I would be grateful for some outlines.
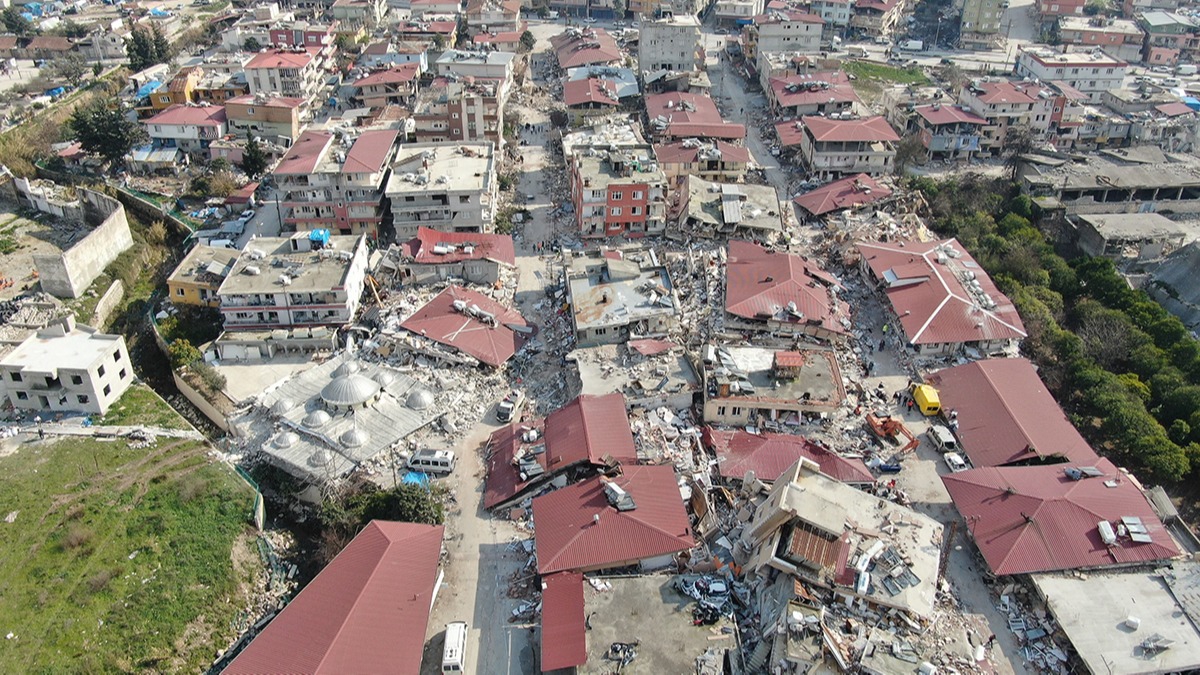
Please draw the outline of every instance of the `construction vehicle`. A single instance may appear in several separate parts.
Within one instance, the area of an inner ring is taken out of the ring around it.
[[[899,449],[898,455],[904,455],[916,449],[920,445],[920,440],[910,432],[900,419],[887,415],[880,416],[869,412],[866,416],[866,422],[873,433],[880,438],[890,443],[899,445],[901,436],[907,439],[907,443]]]

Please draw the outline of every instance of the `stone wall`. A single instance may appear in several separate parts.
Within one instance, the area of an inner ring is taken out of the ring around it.
[[[133,241],[124,207],[116,200],[100,193],[80,188],[78,192],[79,198],[90,215],[101,221],[100,225],[69,249],[58,254],[33,256],[43,290],[57,297],[78,298],[114,259],[133,245]]]

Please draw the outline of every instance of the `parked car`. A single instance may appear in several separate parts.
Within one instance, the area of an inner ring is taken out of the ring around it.
[[[589,16],[583,19],[583,23],[593,24],[597,22],[598,21],[594,18]]]
[[[1167,87],[1177,87],[1181,85],[1181,81],[1177,78],[1173,77],[1164,78],[1161,82],[1162,86]]]
[[[509,423],[515,419],[524,403],[524,396],[519,390],[513,390],[498,404],[497,413],[497,420],[503,423]]]
[[[944,455],[944,460],[947,466],[954,473],[966,471],[969,469],[969,465],[965,461],[962,456],[957,453],[951,452]]]
[[[1151,72],[1163,74],[1168,74],[1171,72],[1169,68],[1165,66],[1153,66],[1150,68]]]
[[[249,221],[256,215],[256,211],[252,209],[247,209],[240,214],[239,219],[245,222]]]
[[[942,425],[935,424],[930,426],[927,433],[935,448],[942,452],[953,452],[958,450],[957,441],[950,429]]]

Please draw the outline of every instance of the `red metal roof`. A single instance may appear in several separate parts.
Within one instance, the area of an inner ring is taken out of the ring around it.
[[[892,195],[892,191],[864,172],[855,176],[849,176],[830,183],[797,197],[793,201],[806,211],[814,216],[819,216],[838,210],[858,207],[886,199]]]
[[[555,52],[559,66],[563,70],[586,65],[618,62],[622,60],[622,54],[614,39],[608,32],[602,29],[584,28],[577,37],[567,32],[561,33],[550,38],[551,45]]]
[[[530,483],[522,478],[513,462],[521,448],[535,446],[542,441],[541,424],[526,424],[514,423],[496,430],[489,437],[485,462],[487,471],[484,484],[484,508],[489,510],[518,496]],[[537,429],[539,433],[538,441],[527,444],[521,439],[527,429]],[[545,452],[531,456],[545,469]]]
[[[769,319],[786,323],[804,324],[813,323],[826,330],[841,334],[847,332],[830,298],[829,287],[839,285],[837,281],[814,263],[797,255],[767,251],[755,243],[733,239],[728,245],[727,270],[726,312],[750,320],[764,321]],[[789,303],[794,303],[799,318],[789,313]]]
[[[677,346],[674,342],[665,340],[649,339],[629,340],[628,346],[631,350],[635,351],[645,356],[651,356],[663,353],[669,351]]]
[[[784,122],[779,122],[774,125],[777,136],[779,139],[781,147],[786,148],[800,146],[803,135],[803,123],[799,121],[786,121]]]
[[[359,88],[373,85],[411,82],[418,77],[420,64],[415,62],[407,62],[392,66],[388,68],[374,72],[353,82],[353,86]]]
[[[258,69],[262,68],[269,69],[301,69],[307,66],[315,57],[307,51],[300,52],[279,50],[258,53],[245,65],[244,69]]]
[[[542,577],[541,652],[541,671],[545,672],[579,666],[587,661],[586,628],[583,577],[581,573],[562,572]]]
[[[895,142],[901,139],[884,117],[878,116],[867,117],[856,119],[834,119],[818,116],[805,116],[800,119],[817,142],[865,142],[886,141]]]
[[[525,343],[528,334],[517,331],[513,327],[532,327],[519,313],[477,292],[458,286],[451,286],[426,304],[401,324],[402,328],[463,352],[490,366],[499,366],[512,357]],[[472,313],[472,308],[491,314],[496,321],[489,322],[479,315]],[[461,300],[466,306],[466,311],[455,310],[453,303]]]
[[[1022,338],[1026,336],[1021,319],[1011,301],[999,291],[983,269],[955,239],[924,242],[910,241],[859,243],[858,247],[868,267],[880,282],[911,344],[963,343]],[[980,292],[969,291],[964,280],[969,275],[979,284]],[[993,306],[986,308],[981,304],[986,296]]]
[[[403,253],[417,263],[424,264],[452,263],[467,260],[492,260],[510,265],[515,265],[515,250],[512,237],[508,235],[477,233],[444,232],[420,226],[416,237],[401,245]],[[439,245],[453,245],[454,249],[446,253],[435,253],[433,249]],[[474,247],[470,252],[465,251],[466,246]]]
[[[341,173],[359,173],[376,174],[382,171],[398,135],[397,130],[380,130],[364,131],[357,138],[347,153],[340,169]]]
[[[226,124],[226,114],[223,106],[198,106],[175,104],[143,122],[143,124],[172,125],[218,126]]]
[[[644,97],[648,116],[651,121],[660,116],[670,120],[665,133],[669,136],[680,137],[699,137],[733,139],[745,138],[746,130],[744,125],[725,121],[711,98],[705,95],[677,92],[670,92]]]
[[[701,147],[685,147],[682,140],[670,143],[653,145],[656,158],[661,164],[686,163],[697,163]],[[748,148],[737,146],[722,140],[716,140],[711,143],[720,153],[720,162],[746,163],[750,161],[750,152]]]
[[[1036,100],[1036,90],[1032,96],[1024,90],[1029,85],[1018,84],[1008,81],[1001,81],[997,82],[979,82],[976,86],[980,91],[976,94],[980,101],[987,104],[1004,103],[1022,104],[1026,105],[1033,104]]]
[[[535,498],[532,507],[539,574],[548,574],[560,571],[590,571],[633,564],[642,560],[690,549],[695,544],[673,466],[626,466],[622,474],[610,479],[631,497],[637,508],[621,512],[609,503],[604,486],[606,478],[598,476]]]
[[[636,464],[637,456],[623,395],[619,392],[605,395],[581,395],[547,417],[545,424],[546,466],[551,471],[582,462],[599,465],[604,463],[604,456],[610,456],[621,464]]]
[[[967,123],[981,125],[986,125],[988,120],[960,106],[937,104],[932,105],[918,106],[914,111],[931,124],[936,126],[946,124]]]
[[[822,71],[817,72],[770,78],[769,84],[780,107],[787,107],[845,102],[856,103],[860,100],[843,71]]]
[[[307,130],[301,134],[300,138],[290,147],[272,173],[280,175],[309,175],[313,174],[333,139],[333,134],[328,132],[313,130]]]
[[[375,520],[368,524],[354,539],[223,671],[224,675],[260,675],[264,673],[295,673],[340,675],[346,673],[420,672],[427,624],[437,580],[444,527],[419,524]]]
[[[938,390],[942,408],[956,412],[958,424],[957,435],[972,464],[977,467],[998,466],[1043,457],[1060,456],[1071,462],[1084,463],[1097,461],[1097,455],[1066,417],[1038,375],[1033,365],[1024,358],[983,360],[940,370],[928,377],[928,382]]]
[[[756,478],[772,483],[801,457],[808,459],[819,464],[822,472],[839,481],[850,484],[874,484],[875,478],[861,460],[844,458],[800,436],[773,433],[751,434],[742,430],[725,431],[706,426],[702,431],[704,443],[712,449],[718,460],[720,476],[730,479],[742,479],[748,471],[754,471]]]
[[[1089,465],[1101,470],[1104,476],[1073,480],[1064,474],[1065,464],[1022,467],[990,467],[944,475],[942,480],[991,570],[998,575],[1006,575],[1109,566],[1165,560],[1181,553],[1137,485],[1105,458]],[[1134,542],[1126,533],[1113,546],[1104,545],[1098,526],[1099,522],[1108,521],[1115,531],[1123,517],[1138,517],[1151,540],[1147,543]]]
[[[1174,102],[1155,106],[1155,110],[1169,117],[1194,114],[1196,111],[1183,102]]]
[[[620,104],[616,95],[614,86],[601,78],[586,78],[567,82],[563,85],[563,95],[565,104],[569,106],[585,105],[591,103],[599,103],[616,106]]]

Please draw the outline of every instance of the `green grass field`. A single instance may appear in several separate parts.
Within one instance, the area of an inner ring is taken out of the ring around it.
[[[69,438],[63,440],[22,443],[0,462],[0,633],[13,636],[0,643],[0,672],[45,673],[106,672],[201,672],[234,635],[233,626],[259,563],[247,526],[253,493],[229,468],[208,458],[203,443],[165,439],[151,449],[130,449],[125,442]]]
[[[141,425],[174,429],[185,429],[190,428],[186,421],[167,405],[145,384],[133,384],[109,409],[106,415],[96,423],[100,425],[111,426],[122,426]]]

